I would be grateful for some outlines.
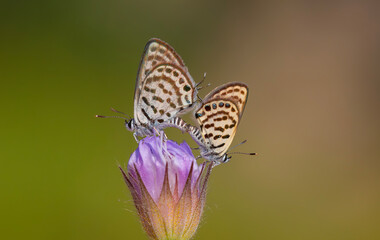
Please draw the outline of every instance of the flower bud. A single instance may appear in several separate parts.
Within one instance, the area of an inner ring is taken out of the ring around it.
[[[151,239],[190,239],[195,233],[201,218],[205,202],[207,181],[212,168],[212,163],[205,163],[198,165],[189,146],[184,142],[179,145],[175,142],[170,140],[161,141],[160,137],[147,137],[140,142],[136,151],[131,155],[126,172],[120,168],[132,196],[143,227]]]

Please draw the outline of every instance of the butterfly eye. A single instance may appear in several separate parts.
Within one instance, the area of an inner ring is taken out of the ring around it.
[[[128,128],[131,129],[132,129],[133,123],[133,119],[131,119],[127,124]]]
[[[223,163],[229,162],[228,161],[232,158],[230,157],[229,157],[226,153],[223,157],[223,161],[222,159]]]

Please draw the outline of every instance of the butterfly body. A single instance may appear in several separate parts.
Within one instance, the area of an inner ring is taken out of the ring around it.
[[[146,45],[140,64],[136,81],[134,101],[134,118],[126,122],[126,129],[134,132],[134,136],[137,141],[137,137],[153,135],[164,128],[170,126],[185,130],[181,127],[174,124],[178,121],[171,120],[177,116],[185,113],[193,108],[195,104],[197,96],[197,91],[195,83],[179,55],[174,50],[170,45],[158,39],[151,39]]]
[[[248,95],[248,86],[239,82],[231,82],[223,85],[215,89],[205,97],[200,107],[195,112],[195,117],[199,124],[199,128],[190,126],[188,131],[194,140],[196,141],[200,148],[200,153],[202,157],[218,164],[223,162],[227,162],[230,158],[227,154],[228,149],[231,144],[242,116]]]
[[[188,132],[189,130],[189,125],[180,118],[178,117],[174,117],[158,125],[152,125],[154,124],[146,125],[141,125],[143,124],[137,125],[134,120],[135,119],[130,119],[129,121],[125,121],[125,125],[127,129],[128,130],[134,132],[134,136],[137,142],[138,140],[137,136],[138,137],[145,136],[150,136],[158,133],[162,130],[169,127],[173,127],[177,128],[183,132]]]

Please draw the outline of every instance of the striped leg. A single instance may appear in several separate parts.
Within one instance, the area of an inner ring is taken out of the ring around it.
[[[180,130],[184,133],[184,132],[188,132],[189,125],[184,121],[180,118],[178,117],[174,117],[165,122],[160,124],[159,127],[161,130],[168,127],[174,127]]]
[[[204,148],[206,147],[201,133],[199,129],[200,128],[198,128],[194,126],[188,125],[188,132],[192,138],[197,144],[200,148]]]

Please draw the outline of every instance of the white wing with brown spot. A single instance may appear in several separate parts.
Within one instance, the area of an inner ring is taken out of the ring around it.
[[[193,128],[189,132],[193,138],[201,147],[201,153],[203,157],[209,160],[219,162],[227,151],[232,142],[243,113],[245,105],[247,101],[248,92],[248,88],[245,84],[237,82],[225,84],[215,89],[206,96],[201,107],[195,112],[195,116],[199,124],[199,130]],[[201,135],[202,139],[199,138],[199,131]]]
[[[232,83],[228,83],[216,88],[212,91],[205,97],[204,101],[208,101],[210,99],[218,98],[227,99],[231,99],[237,106],[239,110],[240,114],[242,114],[248,97],[248,87],[246,84],[238,82],[230,82]]]
[[[239,112],[237,107],[232,101],[218,98],[209,101],[204,104],[197,112],[199,117],[197,118],[199,123],[201,132],[205,143],[208,149],[216,155],[221,156],[226,152],[231,144],[233,139],[236,132],[237,126],[239,122]]]
[[[154,38],[154,39],[149,40],[145,47],[140,63],[136,80],[135,88],[134,101],[134,112],[135,112],[134,116],[136,120],[136,112],[137,102],[139,99],[143,88],[144,82],[147,78],[147,75],[157,66],[161,64],[171,64],[180,68],[192,79],[187,69],[184,64],[183,60],[181,58],[170,45],[163,41],[159,39]]]
[[[195,88],[195,84],[190,75],[185,72],[183,68],[170,64],[162,64],[157,66],[148,73],[142,84],[142,89],[140,94],[137,99],[135,107],[135,119],[141,124],[149,124],[158,125],[176,116],[185,112],[191,108],[196,100],[197,92]]]

